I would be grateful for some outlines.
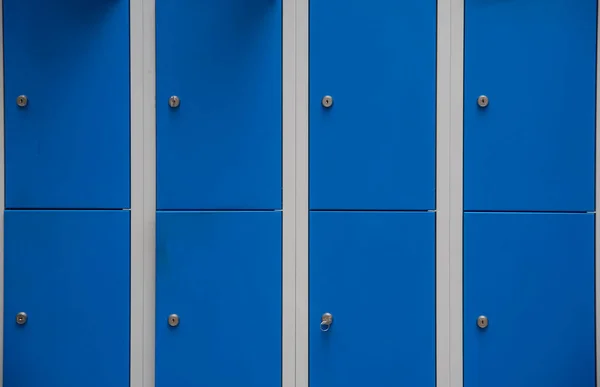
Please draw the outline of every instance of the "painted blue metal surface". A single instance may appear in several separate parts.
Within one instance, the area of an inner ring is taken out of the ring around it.
[[[464,194],[465,210],[503,211],[594,211],[594,169],[596,94],[596,0],[535,0],[509,1],[465,0]],[[477,103],[478,95],[488,95],[489,102],[488,108],[480,108]]]
[[[158,212],[157,216],[156,371],[156,387],[168,387],[179,385],[273,387],[281,387],[281,212]],[[172,312],[180,316],[180,326],[170,327],[167,321]]]
[[[595,387],[595,321],[594,298],[594,214],[502,213],[466,213],[464,222],[464,387],[528,387],[533,386],[560,387],[568,386]],[[480,329],[475,322],[479,315],[487,315],[490,325],[485,329]]]
[[[129,103],[129,4],[128,0],[92,1],[58,0],[4,0],[3,5],[4,39],[6,208],[91,208],[120,209],[129,207],[130,162]],[[19,95],[26,95],[29,101],[27,107],[17,107],[16,100]]]
[[[435,217],[434,213],[384,212],[311,212],[310,217],[310,315],[309,320],[310,342],[310,387],[412,386],[435,387]],[[326,312],[333,314],[333,323],[329,332],[320,332],[321,315]]]
[[[157,209],[200,210],[280,209],[282,204],[281,187],[282,160],[281,156],[282,52],[282,0],[230,0],[208,1],[186,0],[156,0],[157,32]],[[178,108],[170,108],[168,102],[171,95],[179,96],[181,103]]]
[[[5,211],[4,291],[4,387],[35,387],[44,386],[129,387],[129,336],[130,330],[129,311],[130,274],[129,211]],[[28,320],[25,325],[17,325],[14,318],[18,312],[27,312]]]
[[[436,0],[380,0],[373,2],[354,0],[311,1],[310,8],[310,208],[325,210],[422,210],[435,208],[435,123],[436,89]],[[326,94],[333,97],[333,106],[329,108],[322,107],[321,100]]]

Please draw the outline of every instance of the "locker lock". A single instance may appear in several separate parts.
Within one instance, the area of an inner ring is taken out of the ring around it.
[[[478,327],[482,329],[486,328],[488,325],[488,319],[487,317],[482,315],[478,317],[477,322]]]
[[[19,107],[24,107],[27,105],[28,101],[28,100],[27,96],[23,95],[21,95],[17,97],[16,102]]]
[[[175,108],[179,107],[180,103],[180,100],[178,96],[171,96],[169,99],[169,105],[171,108]]]
[[[482,95],[480,97],[479,95],[477,102],[479,106],[483,108],[488,106],[489,102],[488,96]]]
[[[333,104],[333,100],[332,96],[327,95],[322,98],[322,106],[326,108],[328,108],[332,106]]]
[[[175,327],[179,325],[179,316],[176,314],[171,314],[168,318],[168,323],[171,327]]]
[[[27,321],[27,315],[25,312],[21,312],[16,315],[16,323],[19,325],[24,325]]]
[[[327,332],[330,328],[332,324],[333,320],[333,317],[331,313],[324,313],[322,316],[320,326],[320,330],[324,332]]]

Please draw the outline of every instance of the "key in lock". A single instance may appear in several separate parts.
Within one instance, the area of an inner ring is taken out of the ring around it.
[[[331,313],[324,313],[322,316],[320,326],[320,330],[324,332],[328,332],[331,327],[333,321],[333,317]]]

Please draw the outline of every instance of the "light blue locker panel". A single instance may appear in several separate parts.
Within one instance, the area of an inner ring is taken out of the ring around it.
[[[168,210],[263,210],[280,209],[282,205],[282,145],[282,0],[156,0],[157,38],[157,209]],[[179,98],[179,107],[170,107],[170,96]]]
[[[156,298],[156,387],[189,386],[214,386],[281,387],[281,282],[282,259],[281,244],[281,212],[157,212],[157,241],[156,264],[157,289]],[[179,317],[179,325],[172,326],[168,320],[173,313]]]
[[[50,386],[73,387],[129,387],[130,291],[130,223],[128,211],[5,211],[4,290],[4,344],[3,387],[31,387]],[[27,316],[26,324],[18,324],[16,316],[23,311]]]
[[[596,110],[596,0],[530,0],[510,1],[466,0],[465,8],[464,131],[464,210],[483,211],[594,211],[595,122]],[[479,107],[478,96],[488,96],[487,107]]]
[[[435,387],[435,217],[434,213],[386,212],[311,212],[310,217],[310,242],[309,369],[311,387],[417,386],[422,387]],[[321,331],[321,320],[324,313],[330,313],[334,320],[326,332]]]
[[[594,231],[594,214],[525,213],[521,214],[495,213],[466,213],[464,219],[464,387],[529,387],[534,386],[557,387],[573,386],[582,387],[595,387]],[[477,323],[478,316],[487,316],[488,326],[481,329]]]
[[[435,209],[436,34],[436,0],[329,0],[310,2],[310,84],[309,99],[310,123],[310,208],[321,210],[422,210]],[[332,96],[331,107],[325,107],[322,100],[326,96]]]
[[[129,0],[94,0],[90,1],[68,0],[3,0],[4,39],[6,208],[65,209],[118,209],[129,208],[130,161],[129,34]],[[22,95],[28,97],[26,106],[17,106],[17,98]]]

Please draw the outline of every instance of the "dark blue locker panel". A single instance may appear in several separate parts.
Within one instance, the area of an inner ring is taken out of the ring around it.
[[[359,210],[366,209],[399,210],[419,210],[435,208],[435,120],[436,98],[436,0],[380,0],[372,1],[350,0],[311,1],[310,8],[310,90],[309,99],[310,123],[310,208],[324,210]],[[333,106],[324,107],[322,100],[326,96],[332,96]]]
[[[157,237],[156,272],[157,282],[156,305],[156,387],[189,386],[222,386],[281,387],[281,268],[281,220],[281,212],[157,212]],[[169,325],[169,317],[173,313],[179,317],[179,325]]]
[[[415,386],[435,387],[435,217],[434,213],[362,212],[312,212],[310,216],[310,289],[309,324],[310,346],[310,386],[315,387]],[[324,312],[333,315],[333,322],[327,332],[321,331],[320,323]]]
[[[156,0],[157,38],[157,195],[158,209],[201,210],[264,210],[281,208],[282,138],[282,0]],[[171,96],[179,97],[180,104],[177,108],[170,107],[169,100]]]
[[[594,173],[596,94],[596,0],[532,0],[510,1],[466,0],[465,8],[464,131],[464,205],[466,210],[490,211],[594,211]],[[488,96],[488,107],[480,107],[477,100],[480,95]]]
[[[129,387],[130,285],[130,224],[128,211],[5,211],[4,312],[4,387],[31,387],[50,386],[73,387]],[[16,322],[16,315],[22,312],[27,313],[27,321],[22,326]]]
[[[129,34],[129,4],[128,0],[94,1],[62,0],[3,0],[4,39],[6,208],[10,208],[105,209],[129,208],[130,161]],[[27,103],[24,107],[17,106],[17,99],[21,94],[27,96]]]
[[[556,214],[540,213],[514,214],[466,213],[464,220],[464,387],[529,387],[533,386],[558,387],[572,386],[583,387],[595,387],[594,228],[594,214]],[[476,323],[479,316],[488,317],[488,327],[480,328]]]

